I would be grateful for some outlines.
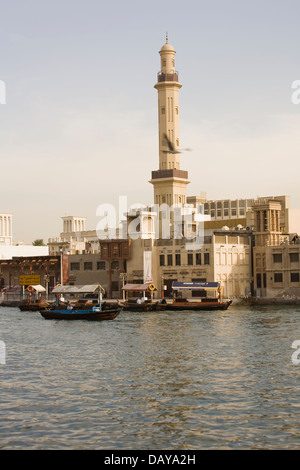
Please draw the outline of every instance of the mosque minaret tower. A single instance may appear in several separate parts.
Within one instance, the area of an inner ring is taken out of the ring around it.
[[[166,42],[162,47],[159,52],[161,59],[161,70],[158,74],[158,80],[154,87],[158,90],[158,116],[159,138],[159,170],[153,171],[151,182],[154,187],[154,203],[159,205],[165,203],[171,206],[180,206],[186,203],[186,187],[189,182],[187,171],[180,170],[179,117],[179,91],[182,86],[178,80],[178,73],[175,69],[175,56],[176,52],[171,44],[168,43],[168,37],[166,37]]]

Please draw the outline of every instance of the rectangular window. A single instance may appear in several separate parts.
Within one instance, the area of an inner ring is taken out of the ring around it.
[[[161,255],[160,256],[160,266],[164,266],[165,264],[165,255],[163,254]]]
[[[196,265],[201,265],[201,253],[196,253]]]
[[[119,268],[119,261],[114,260],[113,262],[112,260],[111,267],[113,270],[118,270]]]
[[[257,283],[257,288],[261,288],[262,285],[261,280],[261,275],[259,272],[256,277]]]
[[[263,276],[263,285],[265,289],[267,286],[267,282],[266,273],[264,273]]]
[[[261,218],[260,211],[257,211],[256,218],[257,216],[256,225],[256,229],[259,233],[261,230]]]
[[[80,269],[80,263],[78,262],[72,262],[71,265],[71,269],[70,267],[71,271],[81,270]]]
[[[105,270],[106,268],[106,266],[105,261],[98,261],[97,264],[97,270]]]
[[[268,224],[267,211],[264,210],[263,213],[263,231],[267,231],[268,229]]]
[[[180,266],[181,264],[181,256],[180,254],[176,254],[175,256],[175,260],[176,266]]]
[[[173,264],[173,259],[171,258],[173,258],[172,254],[168,254],[167,257],[167,262],[168,266],[172,266]]]
[[[281,263],[282,261],[282,255],[281,253],[279,254],[273,254],[273,262],[276,263]]]
[[[208,253],[204,253],[204,265],[209,265],[210,263],[210,254]]]
[[[291,282],[294,282],[299,283],[300,279],[299,272],[295,272],[297,273],[291,273]]]
[[[283,274],[281,273],[275,273],[274,276],[274,282],[279,283],[281,283],[283,280]]]
[[[191,266],[193,265],[193,255],[192,253],[188,253],[188,265]]]
[[[290,262],[299,262],[299,253],[290,253]]]
[[[119,282],[117,281],[112,281],[112,291],[119,291]]]
[[[93,263],[91,262],[84,262],[84,270],[92,270],[93,268]]]

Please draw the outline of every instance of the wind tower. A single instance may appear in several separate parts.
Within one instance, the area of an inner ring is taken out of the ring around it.
[[[159,169],[152,172],[152,178],[150,182],[154,188],[154,203],[160,205],[165,203],[171,206],[181,206],[186,203],[186,187],[189,183],[188,176],[188,172],[180,169],[179,130],[179,91],[182,86],[178,80],[178,73],[175,69],[175,56],[176,52],[173,47],[168,42],[168,35],[166,41],[159,52],[161,60],[161,69],[158,75],[157,82],[154,87],[158,92],[158,116],[159,138]],[[170,149],[169,142],[171,143],[173,150]]]

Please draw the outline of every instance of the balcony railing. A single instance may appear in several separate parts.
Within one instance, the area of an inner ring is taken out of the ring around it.
[[[159,72],[158,75],[158,82],[162,82],[169,81],[178,82],[178,79],[179,75],[177,71],[173,72],[175,73],[165,73]]]
[[[167,169],[165,170],[158,170],[152,171],[152,179],[166,178],[175,177],[179,178],[188,179],[188,172],[184,170],[174,169]]]

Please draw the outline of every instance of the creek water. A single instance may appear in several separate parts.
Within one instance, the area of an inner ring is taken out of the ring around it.
[[[15,308],[0,307],[0,340],[5,346],[5,363],[0,364],[0,449],[127,449],[131,450],[248,449],[297,449],[300,442],[300,366],[292,362],[292,343],[300,338],[300,306],[275,306],[251,307],[232,305],[228,310],[211,312],[122,312],[115,320],[101,322],[44,320],[39,312],[22,312]]]

